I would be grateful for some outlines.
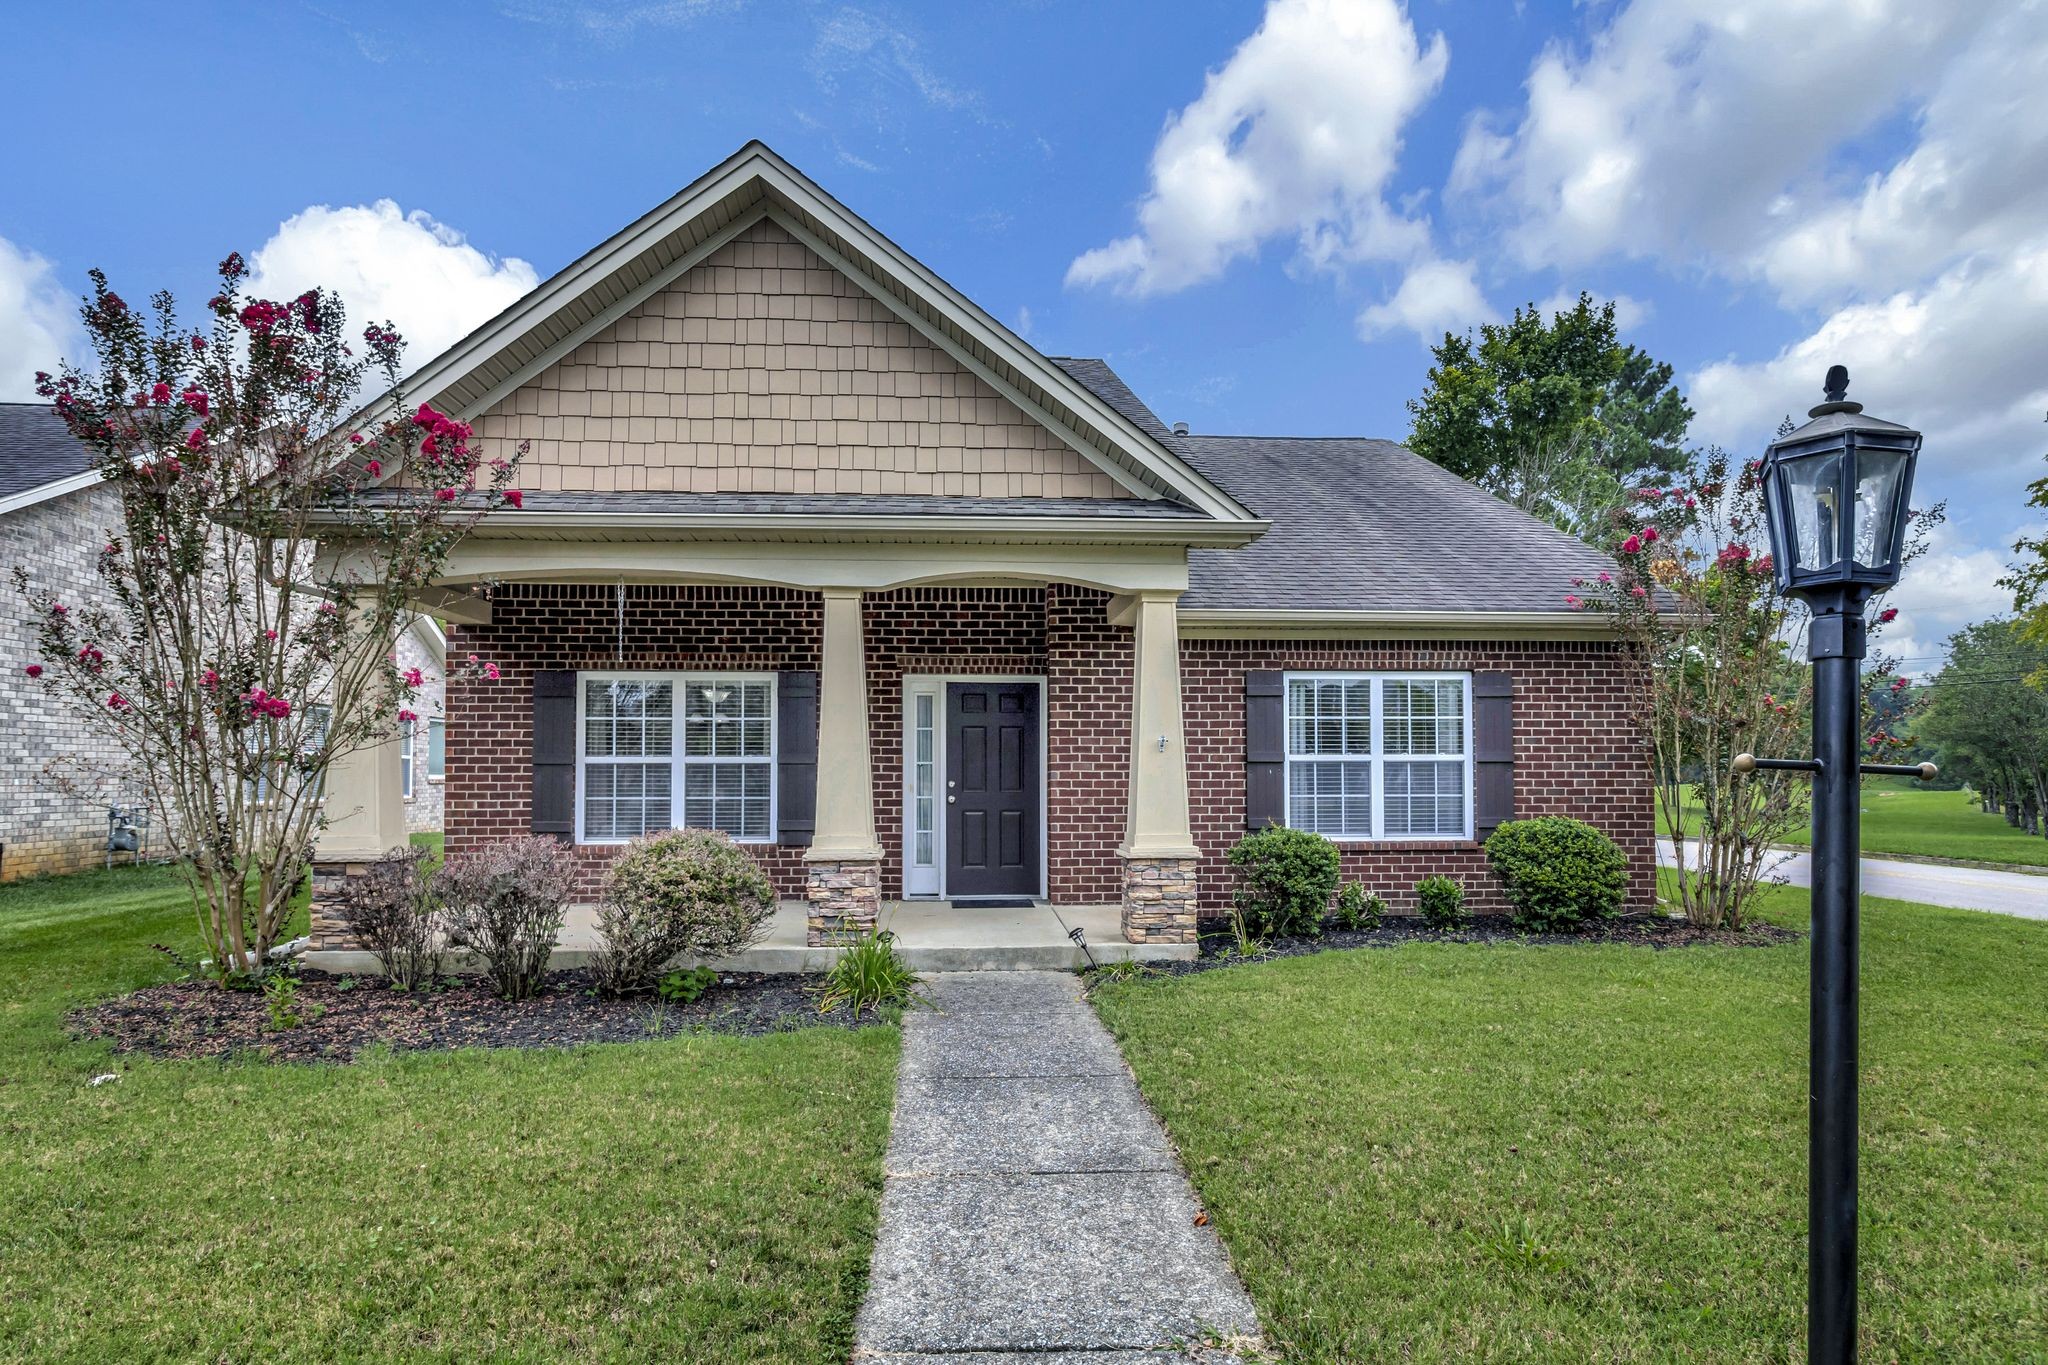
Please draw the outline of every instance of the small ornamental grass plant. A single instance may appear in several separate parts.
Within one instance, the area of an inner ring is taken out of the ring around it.
[[[751,857],[722,832],[684,829],[636,838],[606,871],[598,919],[599,948],[591,968],[600,992],[614,996],[654,989],[671,959],[684,955],[709,961],[734,955],[761,939],[775,908],[774,888]]]
[[[450,859],[433,879],[433,889],[443,908],[451,945],[468,949],[483,960],[487,974],[501,999],[523,1001],[538,993],[560,931],[574,883],[575,862],[568,847],[544,835],[504,840]]]
[[[886,1008],[907,1008],[920,1000],[916,990],[921,978],[904,963],[896,950],[892,934],[871,932],[849,945],[831,967],[819,996],[820,1014],[846,1008],[856,1018],[864,1009],[874,1013]]]
[[[1432,929],[1445,930],[1462,928],[1469,924],[1470,917],[1465,907],[1463,886],[1456,880],[1446,876],[1429,876],[1418,881],[1415,887],[1421,917]]]
[[[1546,817],[1502,823],[1484,844],[1488,861],[1502,880],[1516,927],[1531,932],[1571,931],[1588,922],[1610,918],[1622,908],[1626,889],[1626,858],[1615,842],[1588,823],[1565,817]]]
[[[1322,835],[1273,825],[1246,836],[1227,852],[1226,859],[1236,878],[1233,900],[1234,931],[1241,942],[1269,935],[1316,935],[1341,878],[1337,847]]]

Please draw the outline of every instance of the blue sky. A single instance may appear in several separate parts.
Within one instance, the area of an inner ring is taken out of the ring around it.
[[[40,5],[12,15],[0,112],[11,129],[0,209],[0,397],[21,397],[27,373],[76,343],[69,303],[96,263],[132,298],[163,285],[196,304],[220,255],[240,248],[280,290],[324,281],[428,344],[456,335],[757,136],[1047,352],[1106,355],[1163,417],[1209,431],[1402,436],[1428,360],[1423,337],[1583,289],[1620,300],[1629,338],[1677,366],[1700,411],[1699,436],[1759,449],[1780,416],[1814,402],[1827,363],[1848,362],[1871,410],[1927,429],[1924,491],[1951,499],[1952,527],[1902,593],[1901,653],[1924,660],[1951,628],[2001,607],[1996,579],[2048,435],[2048,101],[2048,8],[2031,0],[1648,0],[1547,3],[1321,0],[845,5],[735,0],[391,5]],[[95,35],[89,63],[36,55],[75,52],[81,31]]]

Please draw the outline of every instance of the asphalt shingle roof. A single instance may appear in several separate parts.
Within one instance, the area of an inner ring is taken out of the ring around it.
[[[0,403],[0,497],[7,497],[86,472],[91,466],[91,451],[73,437],[48,402]]]

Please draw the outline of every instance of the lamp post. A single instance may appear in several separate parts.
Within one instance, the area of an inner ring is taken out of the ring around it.
[[[1911,484],[1922,435],[1910,428],[1863,415],[1861,404],[1846,399],[1848,372],[1838,364],[1826,376],[1824,402],[1810,410],[1810,422],[1772,443],[1765,456],[1765,514],[1779,589],[1810,607],[1809,654],[1814,670],[1813,757],[1808,760],[1737,758],[1736,769],[1785,768],[1812,773],[1808,1361],[1815,1365],[1854,1361],[1856,1353],[1857,1131],[1860,773],[1885,772],[1932,778],[1934,767],[1861,764],[1860,669],[1866,646],[1865,603],[1899,579]]]

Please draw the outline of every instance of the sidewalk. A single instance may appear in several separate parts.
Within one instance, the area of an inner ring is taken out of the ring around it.
[[[1211,1228],[1197,1224],[1199,1205],[1110,1036],[1083,1001],[1076,976],[1049,972],[974,972],[927,977],[933,1009],[908,1014],[879,1232],[866,1301],[858,1319],[855,1359],[873,1365],[977,1365],[984,1361],[1056,1360],[1071,1365],[1223,1365],[1256,1338],[1256,1316]]]
[[[1863,895],[1957,908],[1978,910],[2048,921],[2048,880],[2036,875],[1864,857],[1861,862]],[[1811,885],[1811,859],[1807,851],[1786,849],[1774,852],[1766,865],[1767,874],[1800,886]],[[1674,867],[1678,858],[1669,840],[1659,840],[1659,864]]]

